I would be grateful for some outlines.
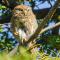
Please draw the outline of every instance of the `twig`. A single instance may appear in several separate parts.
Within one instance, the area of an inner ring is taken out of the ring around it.
[[[41,34],[48,30],[52,29],[56,27],[60,26],[60,22],[56,23],[55,25],[46,27],[47,28],[42,29],[40,33],[38,34]]]

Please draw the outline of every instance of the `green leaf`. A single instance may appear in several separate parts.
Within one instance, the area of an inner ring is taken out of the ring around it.
[[[4,6],[2,6],[2,9],[6,9],[6,7]]]
[[[6,7],[1,5],[0,6],[0,11],[2,9],[6,9]]]

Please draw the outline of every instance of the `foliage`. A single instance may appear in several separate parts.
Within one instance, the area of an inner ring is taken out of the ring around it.
[[[6,9],[6,7],[5,6],[1,6],[0,4],[0,11],[2,9]]]
[[[4,53],[1,53],[0,55],[3,55],[0,57],[1,60],[4,60],[6,57],[6,60],[21,60],[19,59],[24,60],[36,60],[36,58],[34,56],[37,54],[33,55],[31,55],[28,51],[27,53],[27,49],[24,47],[25,48],[21,47],[20,48],[20,53],[17,54],[12,57],[8,56],[7,55],[4,50]],[[5,56],[4,57],[3,59],[2,56]]]
[[[12,15],[12,13],[10,9],[3,5],[0,5],[0,23],[2,23],[9,22]]]
[[[18,54],[17,54],[12,57],[7,55],[7,53],[5,53],[7,51],[3,51],[5,52],[3,54],[1,51],[0,56],[0,60],[6,60],[4,59],[9,60],[38,60],[36,59],[41,60],[60,60],[60,58],[59,57],[55,57],[47,56],[49,55],[42,53],[44,52],[38,53],[40,55],[38,55],[34,53],[35,54],[30,54],[30,53],[26,51],[28,50],[24,47],[20,47],[20,52],[22,53]],[[36,53],[37,53],[37,52],[36,51]],[[3,59],[3,57],[4,57],[4,58]]]
[[[41,45],[37,47],[39,47],[39,51],[41,52],[45,52],[44,53],[49,55],[50,56],[55,57],[60,56],[59,49],[60,51],[60,36],[58,35],[50,35],[46,36],[45,34],[45,36],[38,38],[37,43],[38,44],[39,44]]]
[[[40,39],[45,40],[45,43],[49,44],[53,47],[58,48],[60,47],[60,36],[58,35],[52,35],[54,36],[50,35],[51,36],[45,36],[42,38]]]
[[[59,53],[59,50],[55,49],[56,47],[53,47],[54,45],[56,45],[55,43],[52,43],[52,40],[53,42],[60,43],[58,42],[60,40],[60,36],[47,36],[45,37],[45,36],[43,38],[40,37],[40,38],[38,38],[39,41],[37,43],[39,42],[40,45],[39,46],[38,48],[39,48],[39,51],[33,54],[32,56],[29,52],[27,52],[28,49],[25,47],[23,48],[23,47],[20,47],[20,53],[19,52],[16,55],[14,55],[14,57],[12,58],[11,57],[7,57],[7,59],[13,59],[13,60],[17,60],[18,59],[19,60],[19,59],[22,59],[22,60],[36,60],[36,57],[38,57],[39,59],[44,60],[46,58],[48,60],[48,59],[53,59],[54,56],[56,59],[60,59],[58,57],[60,57],[60,53]],[[5,53],[3,53],[4,50],[11,51],[14,48],[15,45],[14,44],[17,44],[14,42],[14,39],[11,38],[9,39],[7,38],[8,36],[7,36],[8,34],[6,32],[3,32],[3,29],[1,27],[2,31],[0,32],[0,35],[2,33],[3,34],[3,36],[0,36],[0,38],[1,40],[0,40],[0,48],[2,52],[0,52],[4,54],[3,56],[6,56]],[[48,43],[47,43],[47,40],[48,40]],[[2,50],[1,48],[3,48]],[[46,39],[46,42],[45,39]],[[38,44],[35,44],[38,45]],[[44,57],[42,58],[42,57]],[[3,32],[3,33],[2,32]],[[47,39],[46,38],[47,38]],[[52,45],[53,44],[53,45]],[[58,46],[58,45],[57,45]],[[53,48],[52,48],[53,47]],[[16,56],[16,57],[15,57]],[[51,57],[51,58],[50,58]]]
[[[10,35],[13,33],[10,32],[8,28],[4,27],[3,29],[1,25],[0,27],[0,51],[6,49],[9,51],[13,49],[15,46],[15,45],[19,44],[18,43],[15,38],[12,38],[14,37]],[[4,31],[5,29],[6,31]],[[5,26],[5,25],[4,24],[4,26]],[[7,29],[8,30],[6,30],[6,29]]]

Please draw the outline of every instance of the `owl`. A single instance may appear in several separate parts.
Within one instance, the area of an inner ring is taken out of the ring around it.
[[[28,40],[33,34],[36,30],[38,26],[38,24],[35,16],[33,12],[32,11],[31,7],[24,5],[20,5],[16,6],[13,10],[13,14],[12,12],[13,15],[11,19],[11,30],[16,38],[19,37],[19,41],[23,41],[21,42],[26,41],[24,42],[28,41]]]

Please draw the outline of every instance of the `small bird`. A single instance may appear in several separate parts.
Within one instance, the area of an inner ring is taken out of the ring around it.
[[[23,41],[21,42],[26,41],[24,42],[28,41],[28,40],[33,34],[36,30],[38,26],[38,24],[35,16],[33,12],[32,11],[31,7],[24,5],[20,5],[16,6],[13,10],[13,15],[11,19],[11,30],[15,37],[17,37],[18,36],[20,41]]]

